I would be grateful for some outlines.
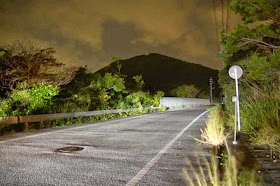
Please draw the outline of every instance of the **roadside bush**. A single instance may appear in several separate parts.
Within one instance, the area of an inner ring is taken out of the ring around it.
[[[27,115],[32,113],[41,112],[50,107],[52,104],[53,97],[57,95],[58,93],[58,88],[42,83],[37,85],[33,84],[30,88],[26,82],[21,82],[23,83],[18,83],[17,87],[10,93],[9,93],[7,98],[1,101],[2,105],[1,103],[0,112],[1,116],[10,116],[23,115]]]
[[[171,91],[171,95],[178,97],[182,97],[195,98],[198,94],[200,91],[199,89],[194,86],[196,85],[181,85],[183,86],[179,86]]]
[[[148,92],[138,91],[139,92],[134,92],[129,94],[129,95],[124,98],[124,107],[127,108],[140,108],[149,107],[153,105],[154,104],[154,100],[152,96]]]
[[[198,98],[209,99],[209,93],[204,91],[200,91],[197,95]]]
[[[54,100],[54,104],[48,109],[47,113],[62,113],[75,112],[84,111],[88,111],[86,105],[82,105],[85,107],[78,107],[80,106],[71,99],[67,98],[65,99],[56,99]]]
[[[160,106],[160,101],[161,97],[164,97],[164,92],[162,91],[157,91],[155,95],[153,95],[153,101],[154,99],[153,106],[158,107],[156,106]]]
[[[0,117],[4,117],[9,116],[7,115],[10,109],[10,104],[8,100],[4,99],[5,100],[0,100]]]

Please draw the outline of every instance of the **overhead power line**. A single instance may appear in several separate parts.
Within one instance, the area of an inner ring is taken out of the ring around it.
[[[216,5],[216,0],[212,0],[213,4],[214,15],[215,27],[216,34],[218,47],[220,49],[219,34],[219,28],[217,20],[217,16]]]
[[[221,6],[222,12],[222,28],[224,28],[224,3],[223,2],[225,1],[221,0],[221,4],[222,8]]]
[[[190,12],[187,19],[187,27],[189,27],[191,25],[190,22],[194,15],[197,5],[197,0],[193,0],[193,1]]]

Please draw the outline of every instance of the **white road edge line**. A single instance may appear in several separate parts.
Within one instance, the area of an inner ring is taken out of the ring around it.
[[[155,113],[151,113],[144,115],[138,115],[130,117],[124,118],[120,118],[119,120],[107,121],[102,122],[98,123],[94,123],[82,126],[76,127],[72,127],[67,129],[63,129],[55,131],[50,132],[40,133],[38,134],[25,136],[11,139],[4,140],[0,141],[0,144],[3,143],[7,142],[16,141],[18,140],[31,138],[45,135],[50,134],[62,132],[71,130],[75,129],[79,129],[88,127],[95,126],[103,124],[107,123],[106,124],[114,122],[118,122],[126,120],[133,119],[140,117],[145,117],[157,114],[166,113],[164,112],[153,112]]]
[[[190,127],[202,116],[210,110],[208,110],[204,112],[197,117],[188,125],[179,133],[159,152],[156,156],[141,169],[126,185],[127,186],[134,186],[138,184],[139,182],[148,172],[158,161],[167,151],[176,141],[177,139],[181,137],[186,130]]]

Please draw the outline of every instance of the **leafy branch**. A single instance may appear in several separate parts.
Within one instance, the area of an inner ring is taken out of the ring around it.
[[[248,38],[244,38],[241,40],[246,42],[241,45],[244,46],[250,44],[254,44],[261,47],[266,48],[272,49],[274,50],[279,49],[279,46],[276,46],[274,45],[260,40]]]

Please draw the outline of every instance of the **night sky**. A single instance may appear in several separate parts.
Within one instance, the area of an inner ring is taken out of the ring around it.
[[[218,56],[219,48],[215,28],[214,14],[212,0],[0,0],[0,44],[5,45],[10,44],[17,40],[22,41],[31,41],[42,47],[52,47],[57,51],[56,55],[61,62],[70,65],[82,66],[86,65],[94,71],[99,69],[112,62],[112,56],[120,56],[124,59],[138,55],[153,53],[158,53],[217,69],[222,69],[222,62]],[[217,15],[219,26],[221,29],[222,15],[221,1],[217,0]],[[236,16],[232,15],[230,21],[232,27],[236,24],[237,20]],[[224,14],[227,12],[225,7]]]

